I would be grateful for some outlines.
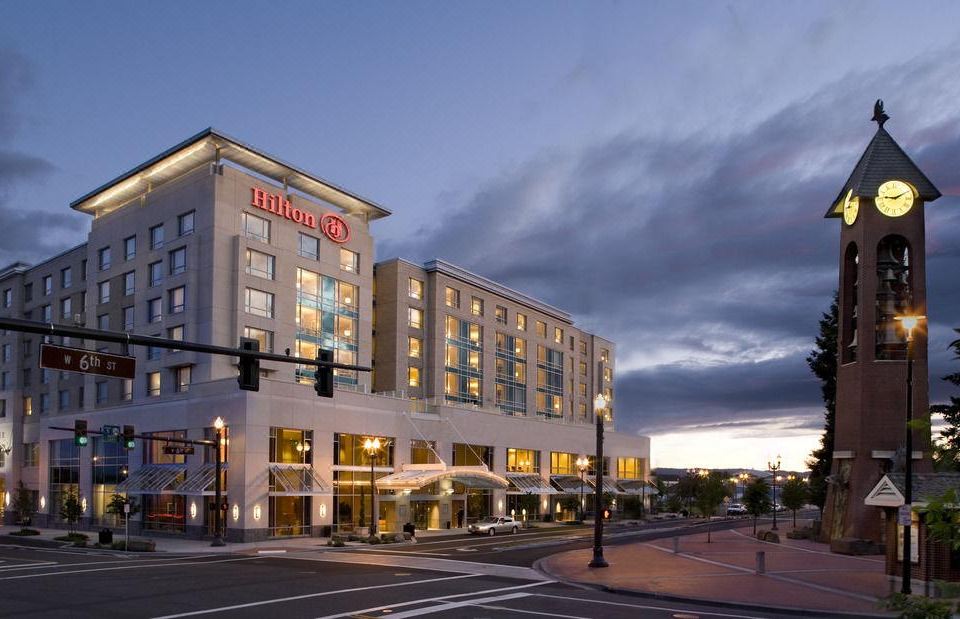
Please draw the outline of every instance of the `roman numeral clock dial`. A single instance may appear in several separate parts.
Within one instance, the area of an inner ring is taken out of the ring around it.
[[[898,217],[906,214],[911,208],[914,202],[914,191],[912,187],[903,181],[895,180],[891,180],[880,185],[875,203],[879,211],[884,215],[890,217]]]

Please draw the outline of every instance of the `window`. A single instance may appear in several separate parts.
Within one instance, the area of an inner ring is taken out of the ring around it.
[[[422,310],[415,308],[408,308],[408,323],[409,327],[418,329],[423,328],[423,314]]]
[[[516,316],[517,329],[522,331],[526,331],[527,325],[527,319],[526,315],[518,312]]]
[[[270,221],[245,212],[241,214],[241,228],[244,237],[265,243],[270,243]]]
[[[98,250],[98,267],[100,271],[109,270],[111,263],[111,248],[108,246]]]
[[[297,234],[299,235],[298,253],[300,256],[310,258],[310,259],[317,260],[319,256],[319,239],[301,232]]]
[[[172,314],[183,312],[185,308],[185,289],[184,285],[179,287],[175,288],[168,291],[168,311]]]
[[[542,321],[536,320],[536,333],[538,337],[546,338],[546,323]]]
[[[476,316],[483,316],[484,312],[484,304],[482,299],[475,297],[471,297],[471,313]]]
[[[170,275],[177,275],[186,272],[186,247],[182,247],[169,252],[169,269]]]
[[[586,362],[580,360],[579,365],[579,373],[582,377],[587,375],[587,366]]]
[[[6,400],[0,400],[0,418],[2,418],[6,417]]]
[[[460,294],[459,290],[449,287],[445,287],[445,302],[448,307],[456,308],[460,308]]]
[[[146,356],[148,360],[156,360],[160,359],[162,350],[161,348],[153,346],[147,346]],[[156,335],[159,336],[159,334]]]
[[[48,304],[42,307],[42,318],[43,322],[48,323],[52,323],[52,306]]]
[[[563,332],[562,328],[555,327],[554,332],[554,340],[556,343],[563,344]]]
[[[105,381],[96,382],[96,403],[101,404],[106,403],[108,399],[108,383]]]
[[[161,248],[164,243],[164,228],[162,224],[151,227],[149,230],[150,238],[150,249],[155,250]]]
[[[40,368],[40,380],[41,384],[49,384],[50,378],[50,373],[49,369],[45,368]]]
[[[359,254],[345,248],[340,248],[340,268],[342,270],[354,273],[358,273],[359,267]]]
[[[420,387],[420,368],[413,366],[408,366],[408,386],[413,387]]]
[[[178,235],[181,236],[192,234],[194,230],[195,220],[195,211],[191,211],[186,213],[185,213],[178,216]]]
[[[184,366],[175,369],[175,377],[176,381],[175,384],[177,392],[187,392],[191,383],[192,375],[192,366]]]
[[[8,390],[10,386],[9,376],[9,372],[3,371],[5,372],[0,372],[0,390]]]
[[[58,393],[58,409],[63,410],[68,409],[70,405],[70,394],[69,390],[60,390]]]
[[[123,277],[124,285],[124,295],[127,296],[133,295],[135,292],[135,271],[130,271],[125,273]]]
[[[160,396],[161,384],[161,377],[160,372],[151,372],[146,374],[146,395],[149,397],[156,397]]]
[[[149,281],[149,286],[153,287],[160,285],[163,279],[162,265],[162,261],[157,261],[148,265]]]
[[[68,297],[61,300],[61,310],[60,315],[64,320],[68,320],[72,319],[72,299]]]
[[[122,379],[122,390],[121,399],[125,401],[131,401],[133,397],[133,379]]]
[[[245,293],[245,311],[248,313],[269,318],[273,318],[274,314],[274,295],[266,292],[250,288],[246,288]]]
[[[587,352],[587,344],[585,340],[580,340],[580,353],[585,355]]]
[[[409,336],[408,339],[408,350],[409,348],[408,356],[414,358],[422,358],[422,341],[420,338]]]
[[[579,396],[582,397],[586,397],[587,395],[587,385],[583,382],[579,383]]]
[[[600,361],[605,362],[605,363],[609,361],[609,351],[606,349],[601,349]]]
[[[275,257],[271,255],[251,249],[246,249],[246,273],[266,279],[274,280]]]
[[[136,255],[136,235],[124,238],[124,258],[128,261],[133,259]]]
[[[259,342],[259,350],[265,352],[273,352],[273,332],[248,326],[244,328],[244,337],[254,339]]]
[[[178,325],[167,329],[167,338],[171,340],[179,341],[183,341],[184,337],[184,325]],[[170,352],[178,352],[180,351],[171,349]]]
[[[507,310],[505,307],[497,305],[495,309],[496,322],[500,324],[507,324]]]
[[[71,267],[67,267],[63,269],[62,268],[60,273],[61,277],[61,288],[68,288],[72,286],[72,271]]]
[[[133,306],[127,306],[122,308],[123,322],[123,328],[126,332],[134,329],[135,323],[135,314]]]
[[[423,297],[423,287],[424,285],[422,281],[414,278],[408,278],[408,296],[411,298],[421,300]]]
[[[42,278],[43,294],[45,296],[49,296],[52,292],[52,276],[48,275]]]
[[[32,294],[33,288],[32,283],[28,283],[24,285],[24,302],[28,302],[32,301]]]
[[[158,322],[162,320],[162,298],[156,298],[148,301],[147,304],[147,313],[148,323]]]
[[[2,344],[2,362],[10,362],[12,357],[12,349],[11,344]],[[5,384],[0,387],[1,388],[5,389],[6,385]]]
[[[23,399],[23,414],[26,416],[31,416],[33,413],[32,400],[32,396],[25,396]]]
[[[3,307],[8,308],[12,306],[13,299],[12,298],[12,289],[5,289],[3,292]]]
[[[81,280],[86,281],[88,272],[88,261],[84,258],[81,262]]]
[[[109,330],[109,314],[102,314],[97,316],[97,321],[98,329],[103,330]]]
[[[611,382],[612,380],[612,368],[608,367],[604,367],[603,370],[603,380],[607,382]]]

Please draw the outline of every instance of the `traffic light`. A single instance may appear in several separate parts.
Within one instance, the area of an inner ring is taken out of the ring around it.
[[[125,449],[130,450],[134,449],[136,445],[135,440],[135,430],[133,425],[123,425],[123,444]]]
[[[87,427],[87,420],[75,420],[74,437],[75,445],[81,447],[86,446],[89,441]]]
[[[320,365],[316,367],[315,376],[315,390],[318,396],[331,398],[333,395],[333,368],[325,365]],[[319,349],[317,353],[317,360],[324,362],[333,362],[333,350]]]
[[[259,391],[260,366],[259,359],[246,357],[241,356],[239,362],[239,374],[238,379],[240,390]],[[240,337],[240,346],[241,350],[259,352],[259,341],[252,338]]]

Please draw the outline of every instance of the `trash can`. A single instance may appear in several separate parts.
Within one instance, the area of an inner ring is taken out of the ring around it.
[[[113,534],[112,530],[108,529],[102,529],[99,533],[99,544],[104,545],[111,545],[113,542]]]
[[[415,524],[408,522],[402,526],[403,533],[408,533],[412,536],[415,536]]]

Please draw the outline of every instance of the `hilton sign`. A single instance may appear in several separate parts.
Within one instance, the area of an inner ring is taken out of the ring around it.
[[[316,216],[293,206],[282,194],[269,194],[265,190],[255,187],[251,187],[251,205],[312,229],[319,228],[332,241],[336,243],[344,243],[350,239],[350,230],[344,219],[337,215],[329,213],[322,215],[318,223]]]

